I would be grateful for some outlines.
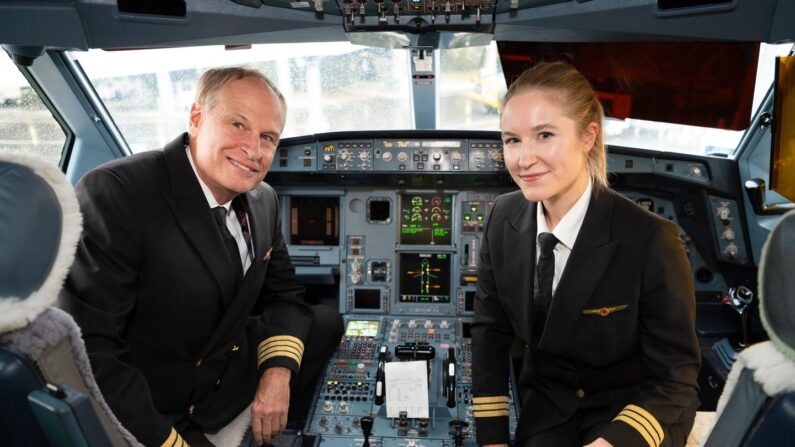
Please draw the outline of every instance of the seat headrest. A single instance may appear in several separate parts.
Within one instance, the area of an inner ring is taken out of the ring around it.
[[[759,283],[760,311],[763,324],[774,346],[786,357],[791,361],[795,363],[795,270],[793,270],[793,260],[795,260],[795,211],[791,211],[782,217],[767,239],[762,251],[759,272]]]
[[[0,254],[0,334],[22,327],[55,302],[74,258],[75,250],[81,233],[82,219],[74,190],[60,170],[50,162],[29,154],[11,153],[0,153]]]

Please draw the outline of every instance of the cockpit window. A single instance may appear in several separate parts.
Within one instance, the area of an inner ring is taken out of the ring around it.
[[[346,42],[328,43],[255,45],[250,48],[228,50],[221,46],[188,48],[113,51],[95,50],[72,54],[81,65],[133,151],[138,152],[159,147],[179,133],[187,130],[188,113],[199,76],[207,68],[231,65],[247,65],[260,69],[278,85],[288,102],[288,118],[282,138],[331,131],[409,129],[414,127],[411,106],[409,61],[405,50],[391,50],[356,46]]]
[[[443,50],[439,51],[439,80],[438,84],[439,108],[437,128],[442,129],[485,130],[499,130],[499,111],[501,102],[507,90],[505,79],[497,50],[497,44],[493,42],[488,46],[480,46]]]
[[[56,164],[60,162],[67,136],[60,124],[19,70],[5,53],[0,50],[0,152],[22,152],[40,155]]]

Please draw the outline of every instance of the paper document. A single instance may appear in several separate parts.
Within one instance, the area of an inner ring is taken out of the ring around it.
[[[428,383],[427,361],[411,361],[409,362],[389,362],[385,364],[386,396],[387,418],[398,418],[401,411],[407,411],[407,418],[429,418]]]

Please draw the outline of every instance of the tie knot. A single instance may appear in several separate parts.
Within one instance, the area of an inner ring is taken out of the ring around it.
[[[227,210],[224,206],[217,206],[212,209],[213,214],[217,224],[221,228],[226,228],[226,224]]]
[[[538,234],[538,242],[540,250],[540,255],[550,255],[555,247],[559,241],[552,233],[545,232]]]

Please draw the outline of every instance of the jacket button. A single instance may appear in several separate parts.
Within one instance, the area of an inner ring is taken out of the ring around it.
[[[234,344],[231,349],[234,352],[239,350],[239,346],[236,344]]]
[[[195,405],[193,404],[192,403],[188,409],[188,414],[191,415],[193,414],[195,409]]]
[[[219,386],[221,383],[221,379],[218,379],[216,383],[216,386]]]
[[[199,359],[196,363],[195,365],[197,368],[201,366],[203,361],[202,359]]]
[[[575,394],[577,397],[577,398],[581,399],[585,397],[585,392],[582,388],[576,390]]]

